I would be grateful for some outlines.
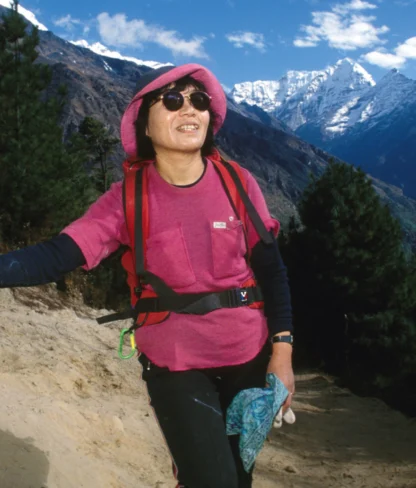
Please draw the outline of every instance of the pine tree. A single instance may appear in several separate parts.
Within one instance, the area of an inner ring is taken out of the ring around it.
[[[107,191],[114,180],[113,172],[114,168],[114,164],[111,160],[111,156],[120,140],[110,135],[108,130],[103,123],[91,117],[85,117],[79,126],[78,133],[74,135],[73,142],[74,146],[86,152],[89,164],[92,168],[91,175],[97,189],[101,193]]]
[[[372,185],[371,180],[360,170],[346,164],[338,164],[331,162],[321,178],[313,180],[305,191],[299,206],[299,211],[302,227],[293,226],[282,243],[282,250],[289,272],[297,330],[317,356],[336,373],[354,372],[354,381],[361,381],[362,385],[384,388],[392,383],[406,382],[411,369],[416,367],[415,323],[416,301],[415,263],[407,261],[403,249],[400,224],[392,217],[388,208],[382,204]]]
[[[62,225],[78,215],[95,196],[90,183],[79,159],[75,154],[69,156],[63,143],[62,129],[58,125],[59,118],[64,102],[64,93],[62,89],[55,99],[45,99],[45,91],[51,80],[51,70],[48,66],[35,62],[39,56],[36,51],[39,41],[38,30],[28,25],[18,13],[18,1],[14,0],[11,10],[2,16],[0,24],[0,228],[1,238],[10,242],[26,242],[29,231],[35,228],[47,227],[50,232],[55,231]]]

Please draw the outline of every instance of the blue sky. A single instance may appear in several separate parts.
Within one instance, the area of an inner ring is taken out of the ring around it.
[[[86,39],[89,43],[100,42],[113,50],[142,59],[178,64],[192,62],[202,63],[213,71],[226,86],[245,81],[279,79],[288,70],[321,70],[342,58],[349,57],[361,63],[377,81],[391,68],[396,67],[409,78],[416,79],[416,0],[256,0],[213,0],[196,2],[188,0],[127,0],[120,2],[105,0],[73,1],[39,0],[21,0],[22,6],[36,14],[36,18],[56,34],[69,40]]]

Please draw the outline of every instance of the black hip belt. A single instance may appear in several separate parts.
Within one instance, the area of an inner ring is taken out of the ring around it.
[[[96,319],[100,324],[135,317],[142,313],[172,312],[186,314],[203,315],[222,308],[237,308],[250,305],[254,303],[263,301],[263,296],[260,287],[256,286],[255,287],[237,288],[227,290],[220,292],[214,292],[191,294],[178,294],[175,296],[159,296],[139,299],[134,309],[129,310],[125,312],[116,313]]]
[[[238,288],[217,292],[194,294],[183,294],[176,297],[172,296],[162,296],[140,299],[135,308],[135,313],[147,313],[171,311],[177,313],[203,315],[221,308],[236,308],[244,306],[248,306],[253,303],[262,301],[263,298],[259,287],[248,287],[246,288]]]

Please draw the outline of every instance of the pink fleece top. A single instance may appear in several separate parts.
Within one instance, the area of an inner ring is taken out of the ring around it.
[[[239,287],[254,274],[244,259],[246,249],[242,226],[234,212],[212,163],[208,161],[206,173],[195,186],[180,188],[167,183],[159,174],[152,164],[149,169],[149,234],[146,257],[148,270],[159,276],[178,293],[193,293],[224,290]],[[262,348],[268,336],[267,324],[262,310],[241,307],[233,309],[221,309],[201,316],[171,313],[169,318],[160,324],[141,327],[136,332],[136,342],[139,350],[157,365],[167,367],[173,371],[241,364],[254,358]],[[68,226],[62,232],[70,236],[80,247],[86,259],[85,269],[92,269],[122,244],[130,244],[124,217],[122,198],[122,182],[117,182],[89,208],[85,215]],[[244,170],[248,186],[248,194],[268,229],[278,233],[279,223],[270,217],[264,198],[256,181],[248,171]],[[248,221],[248,237],[250,248],[260,239],[252,224]]]

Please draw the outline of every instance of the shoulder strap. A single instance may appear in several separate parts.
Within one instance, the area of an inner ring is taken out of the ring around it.
[[[233,161],[226,161],[221,156],[220,160],[212,159],[214,165],[221,177],[224,185],[231,201],[240,219],[244,226],[246,221],[245,217],[248,215],[255,229],[264,243],[269,244],[273,243],[273,238],[266,228],[254,205],[248,195],[247,190],[247,183],[244,177],[242,169],[240,165]]]
[[[128,168],[124,167],[124,200],[126,223],[133,252],[133,260],[135,264],[136,275],[143,281],[149,283],[158,295],[177,296],[177,293],[168,286],[161,278],[146,270],[146,263],[145,259],[146,251],[146,244],[149,233],[148,183],[147,170],[147,166],[136,166]]]
[[[147,171],[145,166],[137,164],[127,164],[123,164],[124,176],[123,198],[126,224],[131,244],[131,248],[134,252],[133,259],[135,264],[136,274],[139,276],[143,276],[145,269],[145,248],[149,230],[147,187]]]
[[[123,165],[125,178],[123,194],[126,223],[131,243],[137,276],[151,285],[155,292],[159,295],[177,296],[178,294],[167,285],[161,278],[146,270],[145,256],[146,252],[146,243],[149,233],[148,183],[147,172],[147,167],[135,164]],[[212,159],[214,166],[221,178],[224,188],[237,215],[242,222],[246,231],[246,215],[248,215],[263,242],[269,244],[273,243],[273,238],[266,228],[258,213],[250,199],[247,192],[247,185],[241,168],[236,162]]]
[[[124,178],[123,185],[123,202],[125,218],[128,233],[132,249],[136,248],[135,247],[135,234],[134,230],[135,218],[135,189],[136,173],[141,170],[137,166],[125,161],[123,165]]]

